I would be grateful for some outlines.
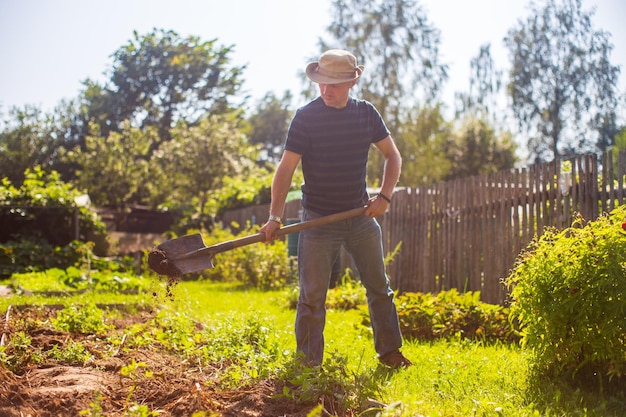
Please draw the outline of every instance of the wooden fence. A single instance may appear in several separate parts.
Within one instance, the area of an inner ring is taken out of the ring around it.
[[[600,158],[590,155],[491,174],[413,188],[398,189],[394,194],[389,211],[379,220],[383,230],[383,242],[386,253],[392,251],[400,244],[400,250],[388,267],[393,288],[401,292],[437,292],[454,288],[460,291],[480,291],[482,301],[497,304],[506,304],[507,293],[502,281],[510,272],[520,251],[536,236],[540,236],[546,227],[566,228],[578,213],[587,221],[596,219],[624,202],[626,191],[624,185],[626,174],[626,151],[615,153],[607,152]],[[241,211],[228,213],[223,220],[228,221],[236,220],[241,224],[251,220],[251,215]],[[254,208],[256,223],[263,223],[267,217],[267,205]],[[299,201],[288,204],[287,217],[293,217],[299,208]]]

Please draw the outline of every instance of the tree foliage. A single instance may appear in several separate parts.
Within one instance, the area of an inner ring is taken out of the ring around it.
[[[272,163],[277,163],[281,156],[282,152],[282,146],[286,138],[290,120],[293,112],[289,108],[291,100],[290,92],[286,92],[281,100],[272,93],[266,94],[257,107],[256,111],[248,118],[251,127],[250,134],[250,142],[253,144],[261,144],[263,148],[263,153],[262,158],[266,161]]]
[[[468,117],[463,120],[460,128],[454,132],[452,141],[446,149],[447,158],[451,167],[444,179],[449,180],[479,175],[490,174],[513,168],[517,159],[515,155],[516,146],[510,133],[504,132],[498,135],[492,126],[486,120],[474,117]]]
[[[402,126],[398,146],[403,158],[401,184],[405,186],[416,186],[471,176],[487,174],[513,168],[516,161],[516,146],[509,131],[498,133],[488,120],[469,114],[461,121],[458,128],[455,123],[446,121],[441,111],[441,106],[418,108],[415,116],[407,119],[406,124]]]
[[[450,161],[446,159],[445,150],[449,144],[449,139],[452,134],[452,125],[444,119],[440,106],[426,107],[413,110],[415,114],[409,115],[399,130],[397,138],[397,146],[403,158],[403,162],[400,185],[412,187],[442,181],[451,168]]]
[[[613,48],[608,32],[592,28],[591,19],[594,12],[582,11],[581,0],[548,0],[542,8],[532,3],[529,17],[510,30],[505,40],[512,57],[509,90],[512,101],[512,108],[521,128],[530,134],[528,150],[531,157],[538,161],[592,151],[597,152],[602,151],[612,144],[616,131],[617,82],[619,67],[610,64],[610,54]]]
[[[86,137],[83,149],[77,147],[66,155],[66,161],[77,166],[74,183],[80,188],[89,190],[90,197],[96,205],[114,207],[122,209],[134,204],[150,205],[154,207],[159,203],[152,200],[151,186],[158,175],[155,171],[159,167],[151,165],[151,146],[159,140],[156,128],[148,128],[143,130],[131,127],[128,122],[120,132],[111,132],[107,137],[97,136],[98,128],[93,124],[93,134]]]
[[[56,159],[65,139],[65,133],[62,128],[63,124],[59,117],[51,114],[44,114],[39,108],[32,106],[26,106],[22,109],[16,108],[11,109],[3,122],[3,126],[0,132],[0,178],[6,178],[13,183],[19,185],[24,179],[24,174],[27,169],[33,169],[37,166],[49,168],[54,167]]]
[[[168,191],[167,202],[168,207],[184,209],[188,211],[189,206],[195,207],[195,211],[204,215],[216,214],[205,212],[212,193],[224,186],[224,179],[230,176],[247,176],[258,175],[259,168],[255,163],[258,157],[258,148],[249,145],[247,138],[241,130],[241,121],[238,112],[232,112],[228,114],[214,115],[203,119],[195,127],[181,123],[172,130],[172,140],[162,146],[151,161],[163,169],[162,181],[158,186]]]
[[[458,93],[455,95],[456,99],[456,113],[457,117],[465,115],[473,115],[484,118],[491,118],[494,122],[499,120],[498,111],[501,103],[499,101],[499,94],[502,90],[503,84],[503,72],[497,68],[491,54],[491,44],[485,44],[480,47],[478,55],[470,60],[470,88],[468,93]]]
[[[136,127],[143,128],[152,126],[157,128],[159,141],[155,146],[170,139],[170,130],[181,120],[190,125],[194,125],[206,115],[228,112],[234,107],[232,101],[241,87],[241,77],[243,68],[230,65],[230,55],[232,47],[219,46],[216,40],[202,41],[193,35],[182,39],[175,31],[155,30],[141,37],[136,31],[133,39],[113,53],[114,60],[109,84],[103,85],[86,80],[81,106],[83,127],[94,120],[101,129],[100,135],[106,136],[110,131],[119,131],[128,120]]]

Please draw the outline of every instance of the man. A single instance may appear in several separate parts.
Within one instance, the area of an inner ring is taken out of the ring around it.
[[[385,270],[380,227],[374,218],[386,212],[401,170],[401,156],[377,110],[368,102],[350,97],[350,92],[365,68],[358,65],[355,56],[344,50],[329,50],[305,69],[308,78],[319,85],[320,96],[297,111],[290,125],[282,156],[273,178],[269,220],[260,230],[266,234],[266,241],[274,240],[276,230],[280,227],[286,199],[296,167],[301,161],[304,180],[302,187],[303,221],[367,205],[365,215],[299,232],[298,265],[300,292],[297,307],[295,326],[297,349],[310,366],[322,365],[324,347],[325,301],[333,264],[342,245],[351,253],[367,293],[369,312],[373,329],[375,349],[381,362],[394,368],[411,366],[411,362],[400,353],[402,339],[393,294]],[[380,193],[370,198],[366,190],[366,166],[371,143],[383,154],[385,161]]]

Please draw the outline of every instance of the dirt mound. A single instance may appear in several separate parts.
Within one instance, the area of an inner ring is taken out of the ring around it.
[[[41,416],[77,416],[82,411],[88,411],[92,415],[118,416],[134,414],[132,408],[146,407],[145,411],[158,412],[160,416],[189,416],[198,411],[204,411],[209,416],[244,417],[284,416],[305,417],[313,406],[306,406],[286,398],[275,398],[283,389],[281,381],[263,380],[252,386],[244,386],[231,390],[220,389],[219,384],[220,373],[229,365],[218,362],[209,366],[191,363],[184,358],[152,349],[115,349],[107,343],[107,339],[90,335],[71,334],[38,327],[34,323],[45,323],[54,312],[41,310],[13,310],[11,322],[20,318],[31,325],[18,331],[27,333],[31,340],[30,348],[32,352],[44,352],[50,349],[67,349],[70,339],[79,342],[87,348],[94,359],[81,365],[56,362],[38,363],[35,359],[13,372],[0,365],[0,417]],[[145,322],[147,311],[126,316],[116,324],[115,331],[123,335],[124,328],[135,323]],[[141,371],[131,376],[122,376],[121,369],[131,363],[142,364]],[[5,337],[18,330],[7,323],[1,323],[0,328],[8,328]],[[150,371],[149,377],[145,373],[146,369]]]

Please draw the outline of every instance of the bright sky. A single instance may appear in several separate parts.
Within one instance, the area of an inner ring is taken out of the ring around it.
[[[330,0],[117,0],[97,1],[75,0],[0,0],[0,113],[13,106],[38,105],[48,112],[62,100],[76,98],[82,87],[81,82],[88,79],[104,82],[107,78],[102,74],[111,68],[111,54],[132,39],[134,29],[143,36],[155,28],[175,31],[183,37],[194,35],[205,41],[217,38],[220,45],[234,45],[233,65],[247,65],[244,88],[257,100],[271,90],[279,96],[288,88],[296,97],[302,86],[300,75],[310,58],[320,54],[317,42],[320,37],[327,38],[326,29],[330,21]],[[480,45],[491,42],[493,55],[499,68],[508,68],[508,56],[502,40],[510,28],[527,15],[529,0],[418,0],[427,11],[429,19],[441,32],[443,61],[450,66],[450,79],[445,89],[444,98],[450,106],[455,92],[468,90],[469,85],[469,61],[478,54]],[[626,94],[626,0],[583,0],[583,9],[597,8],[594,17],[594,28],[611,32],[614,46],[611,63],[621,66],[620,91]]]

